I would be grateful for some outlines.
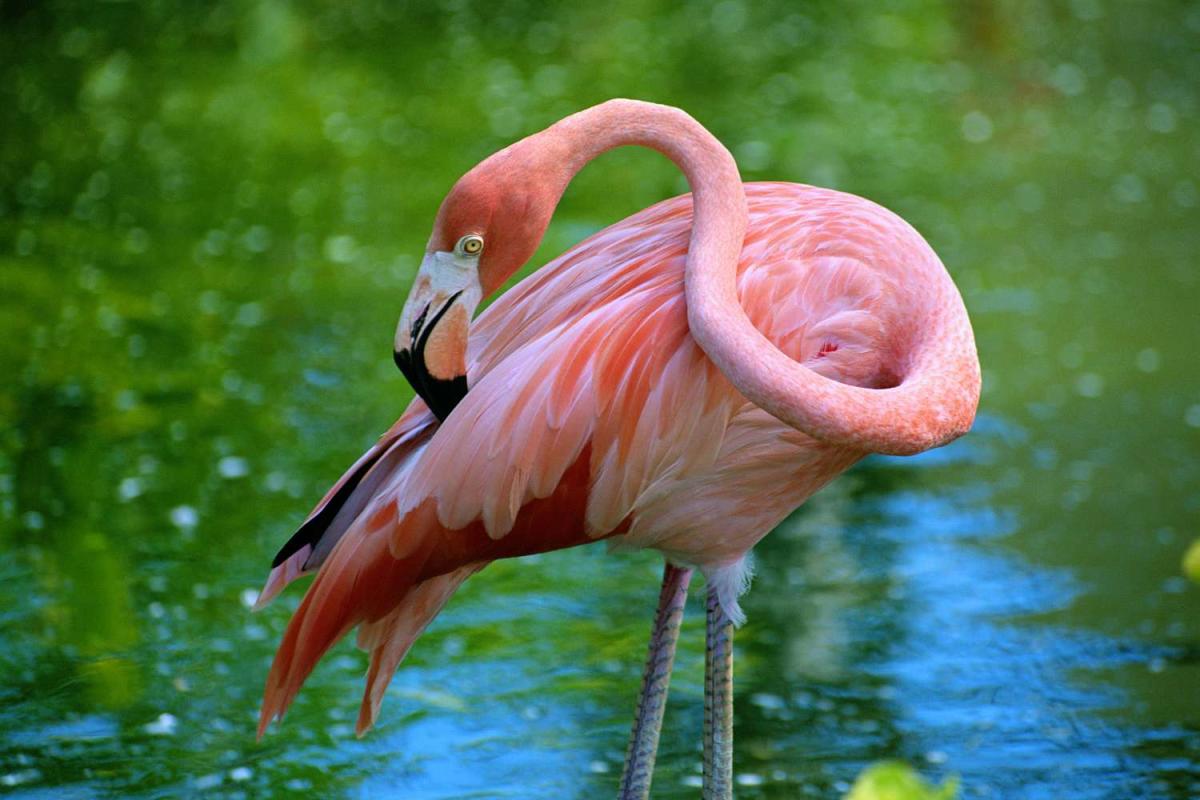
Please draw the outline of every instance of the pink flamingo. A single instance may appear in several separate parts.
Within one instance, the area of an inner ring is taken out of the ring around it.
[[[934,252],[911,226],[880,206],[849,194],[788,183],[742,183],[733,157],[711,134],[681,110],[638,101],[613,100],[573,115],[487,158],[459,180],[443,202],[396,334],[396,361],[422,397],[340,480],[276,557],[260,606],[301,573],[319,571],[287,629],[267,679],[259,732],[285,711],[320,657],[354,626],[371,660],[357,731],[373,725],[388,681],[413,642],[464,580],[493,561],[606,539],[616,548],[656,548],[667,560],[621,788],[622,798],[647,797],[687,586],[694,568],[707,577],[704,797],[729,798],[732,784],[732,640],[751,547],[809,496],[868,453],[912,454],[947,443],[970,429],[978,402],[980,375],[971,326],[958,291]],[[659,203],[590,237],[513,288],[471,323],[475,306],[533,256],[568,181],[591,159],[620,145],[642,145],[663,153],[684,171],[693,193]]]

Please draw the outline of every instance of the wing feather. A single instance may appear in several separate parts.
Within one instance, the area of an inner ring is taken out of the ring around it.
[[[497,301],[477,322],[472,334],[471,391],[438,431],[398,501],[401,515],[432,497],[441,523],[452,530],[481,519],[490,537],[504,537],[524,504],[548,495],[585,446],[592,454],[587,520],[590,534],[602,535],[634,512],[640,498],[656,480],[713,464],[730,417],[745,403],[689,337],[682,288],[690,215],[689,196],[658,205],[592,237]],[[835,379],[867,386],[881,383],[890,310],[884,279],[851,248],[829,248],[829,236],[811,233],[837,223],[768,197],[757,203],[751,191],[752,228],[760,232],[747,243],[740,266],[739,293],[753,324],[793,358]]]

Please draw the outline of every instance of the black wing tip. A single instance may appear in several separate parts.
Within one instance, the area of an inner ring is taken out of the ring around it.
[[[382,456],[386,452],[386,448],[380,447],[374,457],[365,459],[328,500],[308,519],[303,523],[276,554],[271,564],[272,569],[280,565],[306,545],[312,544],[315,552],[318,543],[338,513],[343,507],[363,478]]]

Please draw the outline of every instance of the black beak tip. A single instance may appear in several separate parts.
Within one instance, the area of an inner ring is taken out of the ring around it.
[[[424,348],[431,332],[462,292],[460,291],[450,297],[426,325],[426,318],[431,307],[427,304],[412,326],[412,345],[410,349],[393,350],[393,361],[413,388],[439,420],[443,421],[467,392],[466,375],[459,376],[449,379],[434,378],[429,372],[424,361]]]
[[[429,374],[422,359],[414,356],[413,352],[405,349],[393,351],[393,360],[400,371],[440,421],[444,421],[446,417],[467,392],[466,375],[447,380],[435,378]]]
[[[412,358],[410,350],[393,350],[393,360],[399,370],[403,373],[407,373],[407,369],[412,365]]]

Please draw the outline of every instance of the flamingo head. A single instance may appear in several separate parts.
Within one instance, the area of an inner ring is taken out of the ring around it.
[[[466,391],[466,351],[471,318],[479,302],[498,288],[533,255],[545,231],[566,180],[547,180],[547,168],[559,173],[561,169],[543,158],[533,159],[535,148],[523,147],[523,141],[486,159],[460,179],[442,203],[426,251],[400,318],[394,342],[394,358],[402,373],[438,418],[444,420]]]

